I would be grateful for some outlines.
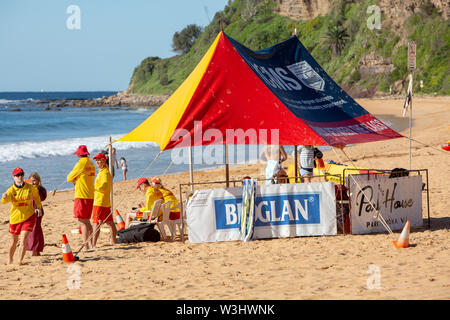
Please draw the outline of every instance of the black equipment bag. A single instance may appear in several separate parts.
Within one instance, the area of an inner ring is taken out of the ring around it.
[[[118,231],[117,235],[118,235],[119,239],[117,239],[117,243],[129,243],[144,242],[148,241],[152,242],[156,242],[160,241],[160,233],[154,229],[155,223],[141,223],[130,227],[129,228]]]

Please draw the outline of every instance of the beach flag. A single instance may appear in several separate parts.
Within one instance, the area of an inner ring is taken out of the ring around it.
[[[344,145],[403,137],[367,111],[352,98],[325,72],[295,35],[280,43],[260,51],[253,51],[221,31],[213,43],[193,71],[164,104],[133,130],[116,141],[151,141],[157,143],[161,150],[183,147],[217,144],[269,144],[296,145]],[[228,135],[231,129],[234,135]]]
[[[63,261],[69,263],[71,263],[75,261],[71,248],[68,242],[67,238],[65,234],[63,234],[62,237],[62,249]]]
[[[242,240],[246,242],[252,240],[253,236],[253,232],[255,219],[255,203],[256,195],[257,179],[244,179],[243,182],[242,207],[241,226],[241,232]]]
[[[409,246],[409,241],[410,223],[408,219],[399,237],[398,241],[393,241],[394,246],[397,248],[408,248]]]
[[[412,76],[410,73],[409,78],[409,82],[407,90],[407,92],[404,104],[403,112],[402,116],[405,117],[407,111],[410,104],[412,100]]]

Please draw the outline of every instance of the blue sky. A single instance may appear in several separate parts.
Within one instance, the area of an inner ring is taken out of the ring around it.
[[[207,25],[217,11],[222,11],[229,0],[41,0],[0,0],[0,91],[82,91],[123,90],[127,88],[134,68],[147,56],[157,56],[165,58],[175,55],[171,48],[173,34],[190,24],[196,24],[203,27]],[[66,21],[73,22],[73,13],[66,12],[70,5],[77,5],[80,10],[80,29],[69,29]]]

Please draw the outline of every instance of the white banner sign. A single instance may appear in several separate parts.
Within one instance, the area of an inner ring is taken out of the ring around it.
[[[376,176],[372,175],[369,180],[366,175],[349,177],[351,208],[350,212],[351,216],[351,228],[352,234],[363,234],[379,232],[385,232],[386,230],[382,224],[375,218],[377,209],[392,230],[402,230],[407,220],[409,220],[412,227],[422,226],[423,222],[422,215],[422,181],[421,176],[410,176],[394,178],[390,178],[387,176]]]
[[[324,183],[285,184],[258,186],[256,192],[254,234],[253,239],[321,235],[336,235],[337,231],[336,224],[336,209],[334,183],[328,182]],[[187,218],[189,243],[241,240],[240,221],[242,205],[242,187],[219,189],[197,190],[187,204]]]

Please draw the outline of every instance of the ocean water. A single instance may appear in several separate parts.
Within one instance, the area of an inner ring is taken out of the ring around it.
[[[0,192],[4,192],[13,182],[11,172],[16,166],[24,169],[26,177],[35,170],[40,174],[44,185],[49,191],[57,187],[61,190],[73,189],[73,184],[63,183],[78,159],[73,154],[80,144],[86,145],[92,157],[97,153],[106,148],[110,137],[114,140],[123,136],[135,128],[152,114],[157,109],[149,108],[106,107],[72,108],[53,108],[52,104],[65,99],[94,99],[112,95],[117,92],[0,92]],[[150,142],[117,142],[113,144],[117,151],[117,160],[123,157],[127,160],[128,168],[127,179],[133,179],[143,176],[158,176],[164,173],[175,173],[189,170],[187,149],[166,151],[149,167],[150,163],[160,151],[159,146]],[[261,146],[229,146],[230,164],[257,161]],[[195,147],[194,152],[194,170],[223,166],[223,155],[214,155],[213,159],[199,161],[206,147]],[[122,181],[121,168],[116,170],[114,181]],[[286,150],[289,154],[294,149],[287,146]]]

